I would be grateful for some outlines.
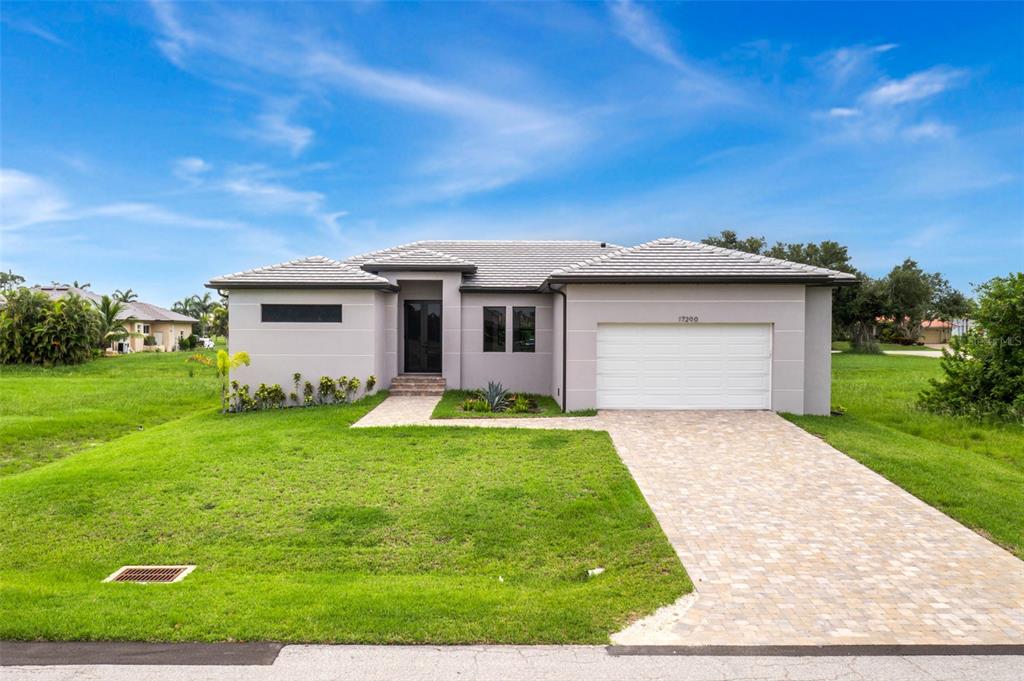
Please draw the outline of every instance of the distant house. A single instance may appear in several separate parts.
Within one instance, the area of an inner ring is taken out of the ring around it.
[[[134,301],[122,304],[122,310],[118,315],[118,319],[125,320],[124,327],[131,335],[121,341],[111,341],[110,349],[119,353],[158,349],[165,351],[177,350],[179,339],[192,336],[192,327],[198,320],[149,303]],[[71,294],[75,294],[92,302],[99,306],[103,296],[91,291],[65,285],[35,287],[33,290],[43,293],[53,299],[63,298]],[[145,342],[147,337],[152,337],[156,343],[147,346]]]
[[[948,343],[953,332],[954,326],[951,322],[940,320],[927,320],[922,323],[921,332],[919,339],[925,344],[944,344]]]

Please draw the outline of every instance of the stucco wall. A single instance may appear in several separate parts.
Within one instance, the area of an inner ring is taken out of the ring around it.
[[[628,285],[570,284],[565,289],[569,300],[568,321],[567,410],[593,408],[596,404],[596,339],[598,323],[678,323],[680,316],[697,316],[702,323],[766,323],[772,325],[772,375],[771,408],[777,411],[804,413],[805,374],[805,287],[801,285],[756,285],[632,284]]]
[[[805,333],[804,407],[804,413],[810,414],[829,415],[831,407],[831,349],[832,289],[827,287],[806,287]]]
[[[144,346],[144,335],[130,336],[124,341],[129,344],[133,351],[155,351],[148,348],[159,347],[164,351],[173,351],[177,349],[177,341],[180,331],[185,337],[192,336],[192,323],[163,321],[139,321],[122,324],[129,333],[136,334],[136,326],[140,324],[150,326],[149,334],[159,338],[161,342],[156,346]],[[112,342],[111,347],[116,349],[117,342]]]
[[[462,387],[467,389],[486,387],[488,381],[498,381],[509,390],[543,394],[553,394],[553,318],[552,309],[555,298],[554,294],[500,294],[462,293]],[[512,311],[513,306],[531,306],[536,308],[536,324],[535,353],[513,352]],[[506,352],[483,352],[483,310],[485,306],[506,307]]]
[[[322,375],[358,377],[363,383],[367,377],[378,372],[377,347],[384,348],[384,340],[377,342],[377,293],[369,290],[235,289],[229,293],[229,343],[231,352],[247,351],[251,358],[251,365],[233,370],[232,377],[254,389],[260,383],[278,383],[287,391],[292,390],[292,374],[299,371],[304,379],[315,383]],[[339,304],[343,306],[341,323],[261,323],[261,303],[302,304]]]

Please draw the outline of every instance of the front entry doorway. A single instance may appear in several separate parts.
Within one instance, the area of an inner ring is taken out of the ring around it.
[[[404,305],[404,373],[442,373],[442,301],[416,300],[405,300]]]

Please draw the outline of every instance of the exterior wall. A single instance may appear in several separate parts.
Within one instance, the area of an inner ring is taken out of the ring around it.
[[[680,316],[697,316],[702,323],[772,323],[772,379],[771,404],[772,410],[805,413],[805,286],[788,284],[768,285],[629,284],[625,285],[588,284],[570,284],[565,289],[569,301],[567,337],[568,351],[566,405],[568,410],[592,408],[596,405],[596,339],[598,323],[679,323]]]
[[[488,381],[501,382],[505,388],[516,391],[553,395],[553,309],[557,296],[553,294],[538,294],[462,293],[462,389],[486,387]],[[512,352],[512,310],[513,306],[531,306],[536,308],[536,344],[534,353]],[[483,352],[483,306],[501,306],[506,308],[506,352]]]
[[[827,287],[807,287],[806,292],[805,324],[804,413],[810,414],[829,415],[831,410],[831,353],[832,289]]]
[[[375,335],[377,344],[375,362],[375,375],[378,379],[378,384],[382,389],[390,387],[391,381],[397,374],[397,332],[395,324],[397,317],[396,311],[398,298],[394,293],[377,291],[374,296],[375,300]]]
[[[951,335],[951,328],[937,327],[927,327],[922,329],[919,339],[926,344],[943,344],[948,343]]]
[[[326,375],[336,379],[341,376],[358,377],[363,383],[372,374],[379,375],[381,363],[378,350],[385,348],[385,338],[378,338],[377,316],[384,310],[377,292],[370,290],[305,289],[233,289],[229,297],[229,336],[230,352],[247,351],[252,365],[233,370],[232,378],[254,389],[260,383],[279,384],[289,393],[293,388],[293,373],[300,372],[304,379],[315,383],[322,376]],[[261,303],[303,304],[342,304],[342,323],[262,323],[260,307]]]
[[[461,330],[462,324],[460,287],[463,275],[459,272],[429,272],[396,271],[379,273],[401,288],[396,305],[393,326],[397,329],[396,350],[396,366],[398,374],[404,372],[404,327],[402,311],[402,302],[406,299],[421,299],[442,300],[442,374],[449,388],[458,388],[462,386],[461,373]],[[440,282],[440,296],[437,295],[437,282]],[[430,291],[434,292],[429,295],[424,295]]]
[[[192,323],[161,321],[149,321],[139,320],[135,322],[122,324],[129,333],[135,333],[137,324],[149,325],[150,329],[149,335],[153,335],[161,341],[156,346],[144,346],[144,336],[131,336],[125,341],[134,352],[147,351],[154,351],[153,347],[158,347],[164,351],[173,351],[177,349],[177,341],[180,331],[185,337],[192,336]],[[116,349],[117,343],[113,342],[111,347]]]

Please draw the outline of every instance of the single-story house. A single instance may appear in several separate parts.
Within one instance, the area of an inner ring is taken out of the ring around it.
[[[192,336],[192,325],[198,323],[198,320],[149,303],[137,301],[122,303],[122,309],[117,318],[124,321],[124,328],[130,335],[125,339],[111,342],[110,349],[119,353],[158,349],[165,351],[177,350],[179,339]],[[33,289],[55,299],[74,294],[91,301],[98,306],[102,300],[102,296],[91,291],[66,285],[39,286]],[[145,338],[152,335],[156,345],[145,346]]]
[[[825,415],[830,411],[831,314],[832,288],[856,282],[853,275],[673,238],[665,238],[627,248],[597,241],[421,241],[338,260],[316,256],[212,278],[206,285],[229,293],[230,351],[248,351],[252,363],[233,374],[243,384],[275,383],[290,387],[295,371],[314,382],[321,376],[376,376],[382,388],[404,373],[442,376],[448,388],[479,388],[494,380],[513,390],[553,395],[565,409],[763,409]]]
[[[925,344],[944,344],[948,343],[953,332],[953,323],[941,320],[925,320],[922,324],[919,340]]]

